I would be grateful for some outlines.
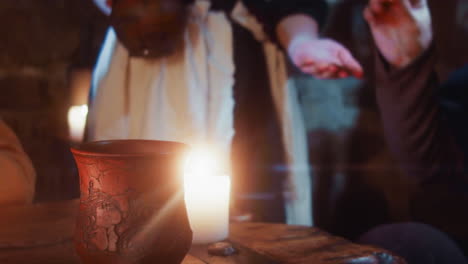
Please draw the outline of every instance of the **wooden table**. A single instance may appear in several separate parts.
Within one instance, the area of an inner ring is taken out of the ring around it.
[[[230,257],[215,257],[208,254],[205,247],[195,246],[185,258],[182,264],[243,264],[284,263],[299,264],[303,263],[324,264],[404,264],[403,260],[387,251],[373,247],[354,244],[341,238],[332,236],[316,228],[311,228],[278,224],[252,223],[232,223],[230,227],[230,241],[239,249],[239,253]],[[0,264],[74,264],[80,263],[74,251],[72,237],[77,209],[80,201],[73,200],[61,202],[48,203],[25,206],[0,208]]]

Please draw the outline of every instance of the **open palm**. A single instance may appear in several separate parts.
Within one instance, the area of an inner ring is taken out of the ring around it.
[[[427,4],[427,0],[370,0],[368,5],[364,11],[364,16],[369,24],[376,44],[380,52],[388,62],[397,67],[404,67],[417,57],[430,46],[432,39],[431,19],[429,9]]]
[[[294,40],[288,50],[289,55],[294,64],[305,73],[310,74],[318,78],[324,79],[337,78],[343,78],[351,76],[361,77],[363,73],[362,67],[346,48],[337,42],[331,39],[309,38]]]

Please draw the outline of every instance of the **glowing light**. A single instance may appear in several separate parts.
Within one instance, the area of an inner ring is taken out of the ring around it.
[[[81,142],[83,139],[85,126],[88,112],[88,106],[86,105],[82,105],[78,106],[73,106],[69,109],[68,114],[68,119],[69,133],[70,139],[74,142]]]
[[[192,148],[192,151],[188,155],[187,160],[185,166],[185,173],[193,175],[197,177],[205,177],[210,176],[217,175],[221,174],[224,167],[224,162],[220,159],[221,155],[214,150],[214,149],[207,146],[199,146]]]
[[[208,148],[195,148],[189,155],[185,169],[184,180],[185,200],[190,223],[193,233],[193,243],[199,244],[204,243],[210,243],[223,240],[228,237],[229,227],[229,201],[231,184],[230,177],[222,173],[224,166],[219,154]]]

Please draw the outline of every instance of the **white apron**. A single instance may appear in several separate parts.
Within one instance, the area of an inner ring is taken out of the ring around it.
[[[91,140],[126,139],[147,139],[177,141],[196,146],[199,142],[214,144],[226,155],[224,159],[229,161],[231,143],[234,133],[233,119],[234,102],[233,95],[234,75],[232,27],[224,12],[209,11],[210,3],[205,0],[197,0],[194,5],[191,19],[185,35],[185,46],[182,58],[170,57],[152,61],[142,58],[129,57],[127,50],[118,41],[112,27],[108,32],[93,75],[90,110],[88,121],[88,135]],[[234,20],[251,31],[264,47],[274,102],[280,121],[288,167],[288,183],[286,204],[287,224],[312,225],[311,191],[310,184],[305,127],[300,110],[295,87],[288,81],[284,55],[265,35],[260,25],[239,1],[231,15]]]

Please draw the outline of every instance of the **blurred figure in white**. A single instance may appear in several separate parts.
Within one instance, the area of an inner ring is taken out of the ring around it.
[[[305,130],[295,88],[288,81],[285,57],[281,47],[286,51],[294,64],[302,71],[323,78],[339,78],[362,75],[361,66],[343,46],[331,40],[318,37],[319,25],[323,23],[327,3],[323,0],[306,1],[212,0],[161,0],[143,1],[117,0],[111,1],[95,0],[96,4],[110,17],[111,25],[93,74],[89,119],[89,140],[134,138],[178,141],[190,144],[208,143],[217,146],[225,155],[224,160],[232,159],[234,193],[239,194],[247,200],[245,210],[254,210],[262,221],[286,221],[291,224],[312,225],[311,187]]]

